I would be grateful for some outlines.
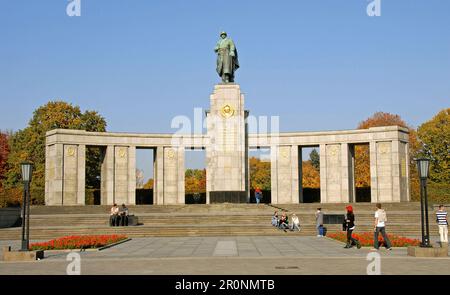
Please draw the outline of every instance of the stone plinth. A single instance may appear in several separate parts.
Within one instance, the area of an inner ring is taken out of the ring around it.
[[[448,257],[448,246],[446,247],[435,248],[429,247],[431,248],[414,247],[410,246],[409,248],[408,246],[408,256],[419,257]]]
[[[3,261],[35,261],[39,259],[43,259],[44,257],[44,251],[41,250],[37,251],[11,251],[11,247],[3,247]]]
[[[207,149],[207,190],[210,192],[221,192],[222,195],[227,192],[234,193],[247,191],[246,186],[246,136],[245,121],[244,96],[241,92],[238,84],[220,84],[215,86],[214,91],[210,98],[211,107],[207,117],[208,136],[210,139],[210,144]]]

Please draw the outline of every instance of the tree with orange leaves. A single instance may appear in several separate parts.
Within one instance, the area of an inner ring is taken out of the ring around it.
[[[409,130],[409,157],[411,160],[409,164],[410,166],[410,179],[412,184],[412,195],[416,195],[416,186],[415,186],[417,175],[415,164],[413,160],[420,149],[420,144],[417,138],[417,134],[416,130],[408,125],[399,115],[382,112],[377,112],[367,119],[359,123],[358,129],[367,129],[371,127],[394,126],[398,126],[406,128]],[[370,170],[369,145],[359,145],[355,147],[355,179],[356,187],[366,187],[370,186]]]
[[[302,187],[307,188],[320,188],[320,176],[319,169],[318,169],[313,166],[313,162],[310,160],[306,161],[302,161]]]

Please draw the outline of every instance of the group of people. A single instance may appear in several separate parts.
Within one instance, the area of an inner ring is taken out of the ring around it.
[[[128,209],[124,203],[119,209],[119,206],[115,203],[114,203],[110,213],[110,226],[128,226]]]
[[[384,244],[387,250],[392,250],[391,242],[388,237],[386,231],[387,215],[381,204],[377,202],[374,217],[373,229],[374,233],[374,241],[373,250],[379,250],[380,244],[378,239],[380,234],[383,236]],[[356,227],[355,220],[354,208],[350,205],[346,207],[346,213],[344,217],[343,228],[346,233],[347,240],[344,248],[348,249],[355,246],[359,249],[361,248],[361,244],[359,240],[355,239],[352,234]],[[439,205],[439,209],[436,213],[436,221],[439,228],[440,242],[448,245],[448,215],[443,205]],[[285,211],[284,211],[279,219],[277,210],[272,217],[272,225],[280,229],[300,230],[298,217],[294,214],[292,214],[292,223],[289,227],[289,221]],[[317,208],[315,215],[317,233],[317,237],[322,237],[325,235],[324,220],[324,215],[321,208]]]
[[[376,203],[376,210],[374,216],[374,241],[373,250],[379,250],[379,240],[378,238],[381,232],[384,241],[384,245],[387,250],[391,250],[392,246],[390,241],[386,233],[387,216],[386,212],[382,207],[380,203]],[[355,228],[355,218],[352,206],[346,206],[347,212],[345,216],[344,228],[347,232],[347,243],[345,248],[352,248],[355,244],[359,248],[361,247],[360,242],[356,239],[352,237],[352,233]],[[436,221],[438,225],[439,229],[440,238],[440,242],[448,245],[448,217],[447,213],[444,209],[444,205],[440,205],[439,209],[436,213]]]
[[[376,210],[374,216],[373,230],[374,232],[374,241],[373,250],[379,250],[379,234],[381,233],[384,241],[384,245],[387,250],[392,250],[391,243],[386,233],[386,229],[387,215],[381,204],[377,202],[376,206]],[[356,227],[354,210],[352,206],[348,205],[346,208],[346,213],[344,217],[343,229],[346,233],[347,240],[344,248],[349,249],[355,246],[359,249],[361,248],[361,244],[358,239],[354,238],[352,234]]]
[[[289,224],[289,219],[286,213],[287,212],[283,212],[280,217],[278,214],[278,211],[275,211],[273,216],[272,217],[272,223],[271,221],[272,226],[276,227],[281,230],[287,231],[288,229],[292,231],[296,231],[294,230],[300,231],[300,222],[298,217],[294,214],[291,215],[291,224]]]

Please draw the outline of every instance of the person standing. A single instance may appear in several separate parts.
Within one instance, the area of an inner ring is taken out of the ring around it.
[[[381,204],[377,202],[376,207],[376,209],[374,223],[374,249],[372,250],[379,250],[379,243],[378,239],[379,233],[381,233],[384,240],[385,246],[387,250],[392,250],[391,244],[386,232],[385,228],[387,220],[387,216],[386,212],[382,208]]]
[[[439,230],[441,247],[447,245],[448,247],[448,216],[447,211],[445,211],[443,204],[439,205],[439,209],[436,213],[436,219],[438,226]]]
[[[360,242],[356,239],[352,237],[352,234],[355,228],[355,217],[353,211],[353,207],[350,205],[346,207],[347,212],[345,216],[345,220],[347,236],[347,243],[345,247],[343,248],[352,248],[354,244],[355,245],[356,245],[359,250],[361,246]]]
[[[321,208],[317,208],[317,210],[315,214],[316,221],[317,237],[323,237],[324,234],[323,229],[323,216],[324,216]]]

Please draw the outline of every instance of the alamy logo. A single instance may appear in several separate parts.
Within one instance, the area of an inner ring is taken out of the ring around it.
[[[68,0],[69,2],[69,3],[66,8],[66,12],[69,17],[77,16],[81,16],[81,0]]]
[[[378,16],[376,17],[381,16],[381,0],[373,0],[368,4],[367,9],[367,15],[371,17]]]
[[[366,272],[367,270],[367,275],[381,275],[381,257],[379,253],[373,252],[371,253],[369,253],[366,258],[367,261],[370,261],[367,267]]]
[[[66,270],[67,275],[80,275],[81,273],[81,258],[79,254],[75,252],[72,252],[68,254],[66,258],[66,261],[70,261],[70,262],[67,267]]]

